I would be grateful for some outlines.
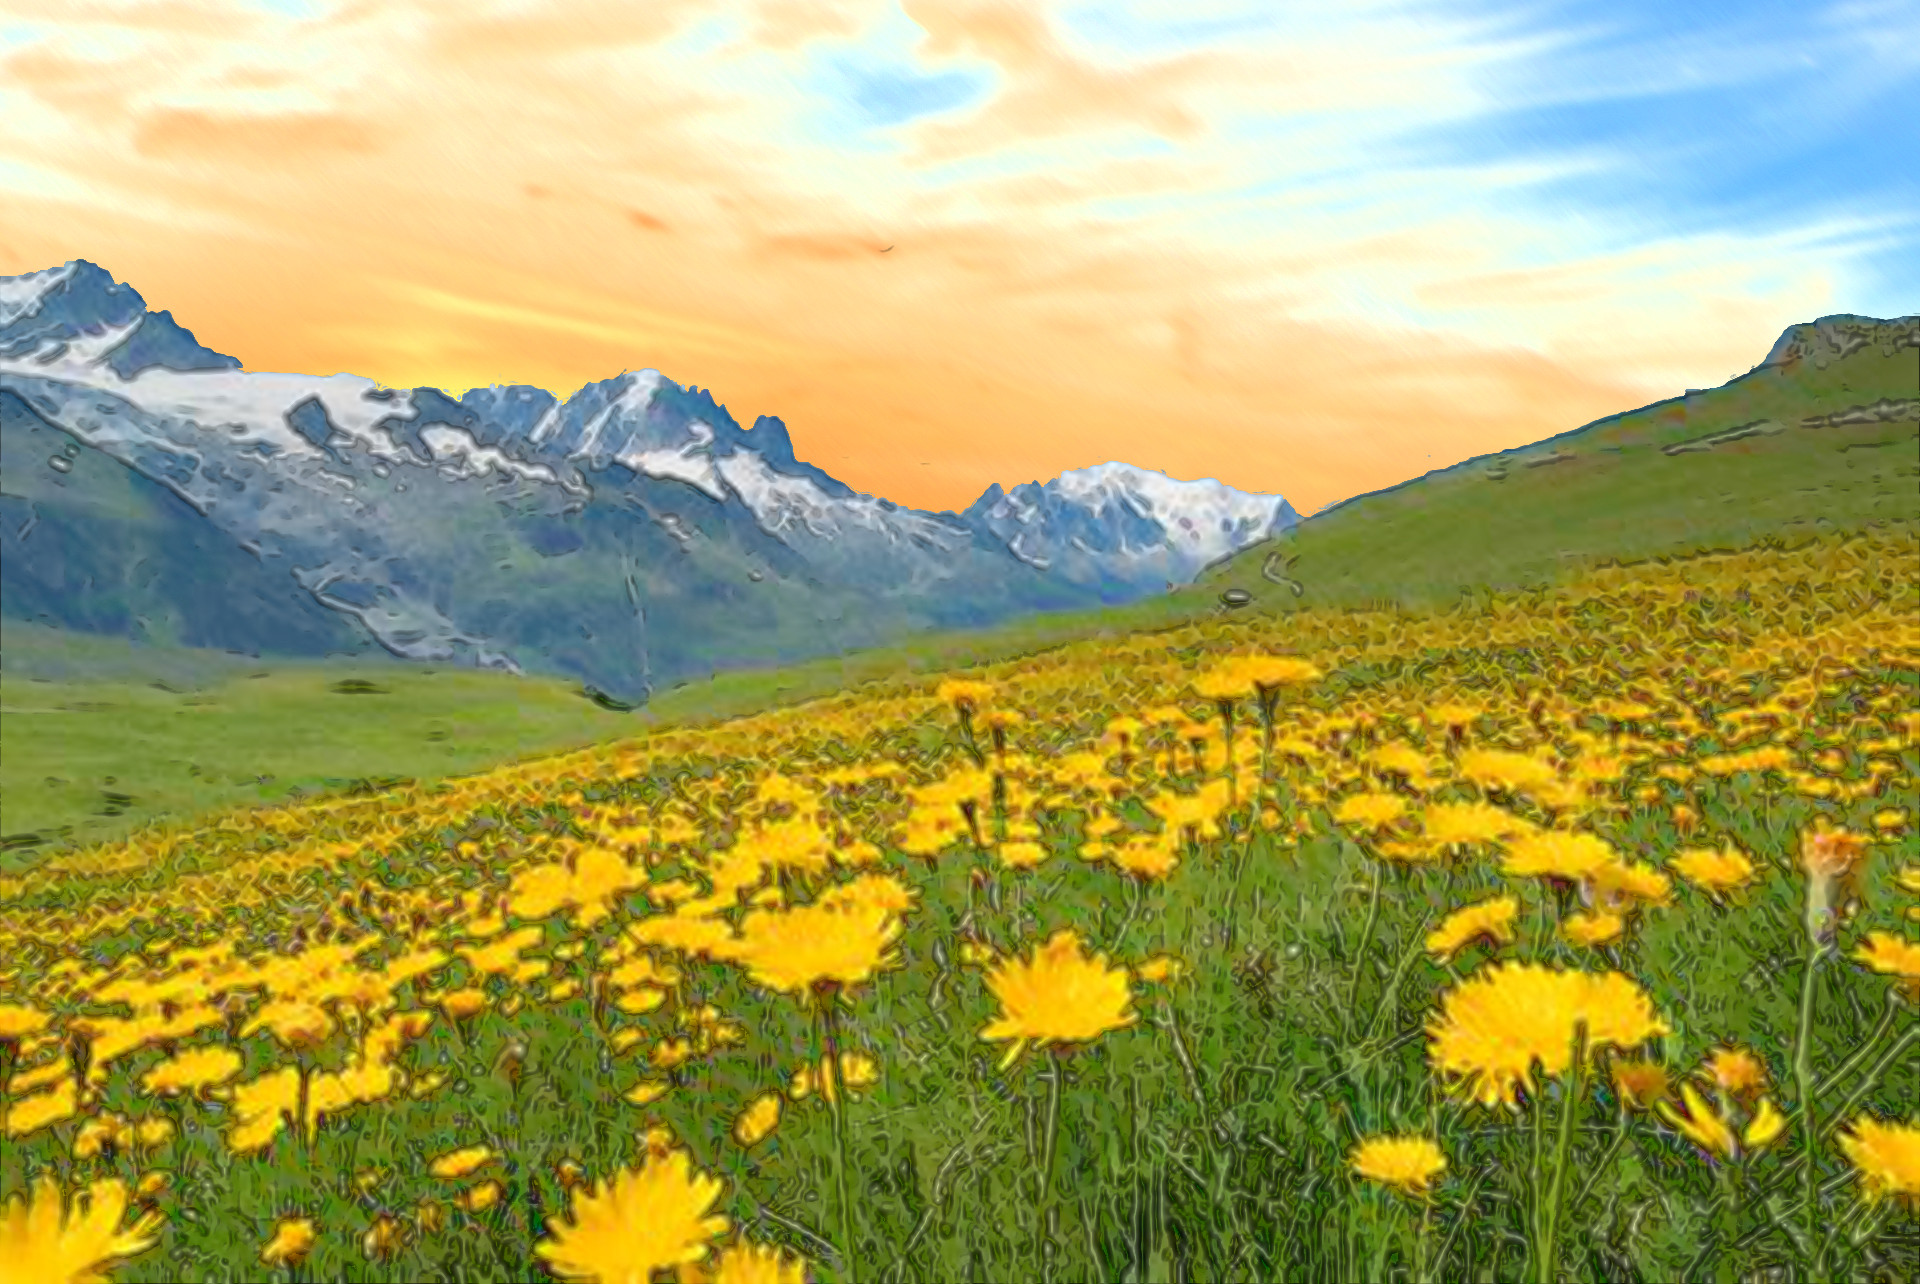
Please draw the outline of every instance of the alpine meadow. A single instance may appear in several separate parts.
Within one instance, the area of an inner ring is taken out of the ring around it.
[[[0,1280],[601,1281],[610,1284],[1286,1281],[1913,1281],[1920,1254],[1920,319],[1831,318],[1791,329],[1749,376],[1340,504],[1245,546],[1173,592],[686,682],[623,714],[548,676],[357,660],[248,660],[7,621],[4,737],[9,843],[0,880]],[[46,451],[8,456],[7,485]]]

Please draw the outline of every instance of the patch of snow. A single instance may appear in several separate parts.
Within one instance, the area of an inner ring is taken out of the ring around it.
[[[20,276],[0,277],[0,326],[8,325],[21,318],[37,314],[45,295],[71,277],[77,268],[77,263],[71,262],[62,266]]]
[[[430,424],[421,429],[421,438],[432,453],[434,463],[453,478],[477,478],[496,472],[556,484],[561,480],[547,466],[525,464],[511,458],[495,448],[482,445],[466,430],[443,424]]]

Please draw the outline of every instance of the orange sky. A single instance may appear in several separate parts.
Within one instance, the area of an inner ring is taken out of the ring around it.
[[[1520,199],[1558,160],[1421,165],[1391,146],[1412,121],[1474,117],[1481,67],[1526,53],[1470,24],[1317,14],[1266,34],[1171,35],[1148,24],[1100,43],[1053,6],[912,0],[908,3],[389,3],[306,0],[0,0],[0,275],[89,258],[248,369],[361,374],[394,385],[538,384],[564,397],[586,382],[645,367],[711,391],[744,426],[769,413],[789,424],[797,454],[860,489],[926,509],[961,508],[995,480],[1007,486],[1112,459],[1286,496],[1300,512],[1747,371],[1786,325],[1836,310],[1840,259],[1799,252],[1788,234],[1612,228],[1590,213]],[[1138,24],[1205,6],[1131,7]]]

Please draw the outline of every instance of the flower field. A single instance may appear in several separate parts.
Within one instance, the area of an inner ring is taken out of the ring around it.
[[[387,794],[225,816],[47,860],[0,888],[0,1280],[789,1281],[1911,1280],[1920,1277],[1920,633],[1910,526],[1595,571],[1557,590],[1479,600],[1449,613],[1299,611],[1075,645],[944,678],[880,682],[806,705]]]

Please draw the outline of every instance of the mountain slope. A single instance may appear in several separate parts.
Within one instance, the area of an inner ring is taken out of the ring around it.
[[[1238,589],[1256,610],[1394,602],[1407,606],[1447,605],[1466,591],[1542,585],[1576,564],[1739,546],[1804,530],[1841,530],[1888,522],[1920,523],[1920,316],[1886,320],[1837,315],[1790,328],[1756,369],[1713,390],[1696,390],[1515,449],[1484,455],[1335,505],[1203,572],[1194,583],[1156,603],[1140,603],[1133,616],[1171,617],[1220,606],[1223,594]]]
[[[1128,599],[1192,574],[1206,551],[1263,535],[1277,500],[1127,469],[1130,494],[1154,497],[1122,542],[1101,535],[1114,496],[1069,474],[1046,487],[1050,526],[1039,533],[992,515],[927,514],[857,492],[796,457],[784,423],[765,416],[743,431],[707,391],[679,386],[650,370],[588,384],[563,401],[540,388],[495,385],[453,398],[434,388],[388,389],[357,377],[244,372],[93,264],[81,262],[0,282],[0,382],[11,438],[0,484],[16,531],[35,532],[22,505],[38,504],[38,569],[7,589],[3,613],[61,626],[148,635],[154,618],[173,619],[168,635],[203,645],[304,655],[377,645],[400,657],[572,675],[622,701],[643,701],[656,686],[734,666],[773,664],[880,643],[924,628],[978,627],[1014,616]],[[148,528],[162,509],[181,527],[161,539],[71,517],[96,489],[135,490]],[[1074,542],[1058,572],[1009,546],[1063,534]],[[138,482],[51,462],[77,449],[130,470]],[[223,596],[253,623],[221,631]],[[144,589],[108,588],[131,577]]]

